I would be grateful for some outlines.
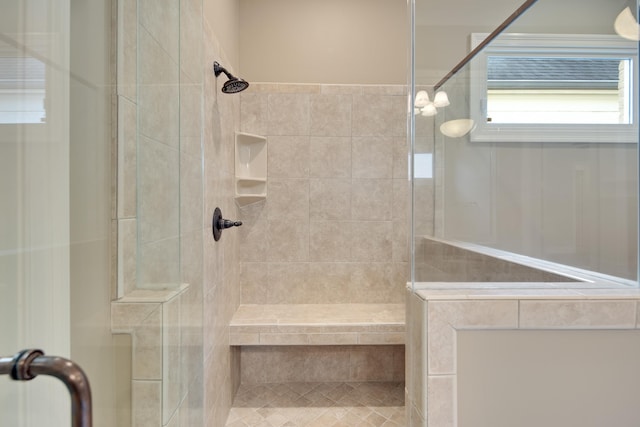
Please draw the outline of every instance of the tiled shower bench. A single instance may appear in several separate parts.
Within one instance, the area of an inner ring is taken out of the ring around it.
[[[284,346],[381,345],[401,345],[405,343],[405,304],[244,304],[239,307],[230,323],[230,346]]]

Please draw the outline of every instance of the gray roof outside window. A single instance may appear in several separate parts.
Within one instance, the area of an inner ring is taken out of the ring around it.
[[[568,88],[618,89],[620,59],[572,58],[537,57],[489,56],[487,60],[488,84],[489,89],[543,89]]]

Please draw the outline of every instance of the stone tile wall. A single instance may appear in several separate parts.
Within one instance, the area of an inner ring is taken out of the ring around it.
[[[408,152],[406,136],[406,90],[404,86],[376,86],[265,84],[254,84],[241,95],[241,131],[266,136],[268,140],[268,200],[241,208],[240,250],[242,303],[401,303],[409,267],[409,211]]]
[[[359,345],[357,346],[267,346],[243,347],[241,359],[242,371],[241,379],[243,384],[299,382],[373,382],[404,381],[405,360],[404,345],[367,346]]]
[[[118,34],[117,62],[118,66],[118,190],[117,219],[113,222],[118,236],[117,261],[118,267],[116,296],[120,300],[114,304],[114,331],[134,331],[138,325],[127,321],[117,307],[142,288],[161,293],[168,289],[184,289],[175,300],[163,303],[153,327],[154,336],[163,338],[142,343],[148,350],[167,357],[163,364],[171,369],[153,374],[155,383],[133,384],[132,409],[137,426],[157,425],[184,426],[223,425],[239,382],[239,352],[228,344],[228,323],[239,302],[238,234],[227,233],[222,241],[214,244],[211,227],[212,210],[218,205],[228,217],[238,217],[233,197],[233,134],[239,127],[239,96],[219,95],[219,83],[211,70],[215,59],[232,69],[211,25],[206,19],[201,0],[170,0],[159,3],[149,0],[125,0],[119,3],[117,16]],[[137,302],[125,305],[143,317],[146,304]]]

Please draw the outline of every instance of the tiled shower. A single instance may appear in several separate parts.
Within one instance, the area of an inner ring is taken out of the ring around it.
[[[267,347],[243,351],[229,345],[228,324],[239,304],[370,303],[402,303],[408,274],[408,181],[404,86],[265,84],[252,82],[250,89],[240,95],[224,95],[210,67],[214,59],[226,65],[226,55],[220,48],[206,4],[189,0],[161,8],[154,2],[121,1],[118,13],[118,106],[119,124],[118,207],[115,219],[118,235],[118,300],[113,303],[113,330],[133,334],[132,425],[223,425],[240,382],[252,383],[297,378],[317,381],[386,381],[401,385],[404,377],[404,346],[353,346]],[[267,200],[239,209],[234,200],[234,135],[237,130],[265,136],[268,142]],[[225,217],[243,220],[242,228],[226,231],[219,242],[213,242],[210,214],[219,206]],[[275,355],[308,361],[298,370],[278,379],[278,365],[270,365]],[[252,366],[271,370],[261,381]],[[158,369],[149,370],[143,359],[154,360]],[[310,362],[315,376],[304,373]]]

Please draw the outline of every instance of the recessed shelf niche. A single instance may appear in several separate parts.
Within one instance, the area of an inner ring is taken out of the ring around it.
[[[242,207],[254,203],[265,200],[267,195],[267,140],[265,137],[246,133],[236,132],[235,137],[235,199],[237,204]]]

